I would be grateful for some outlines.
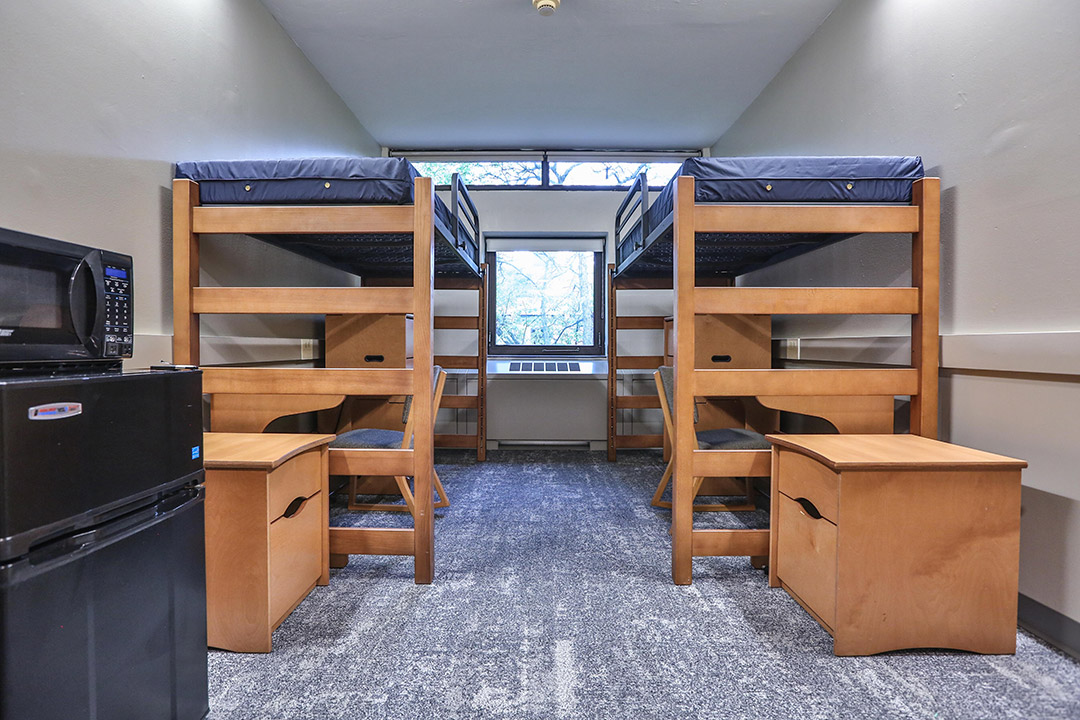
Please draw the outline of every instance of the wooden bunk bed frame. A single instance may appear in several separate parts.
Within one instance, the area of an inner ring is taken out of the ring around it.
[[[648,372],[645,378],[651,388],[651,372],[664,363],[664,356],[632,355],[619,355],[617,339],[619,330],[651,330],[662,331],[664,327],[664,316],[618,316],[618,291],[623,290],[672,288],[671,282],[642,280],[627,280],[614,277],[614,264],[608,264],[608,403],[607,457],[609,461],[616,461],[619,448],[654,448],[663,446],[663,434],[620,434],[618,426],[620,409],[634,409],[661,408],[659,398],[654,394],[622,394],[618,393],[620,371],[631,371]]]
[[[651,373],[666,361],[663,356],[619,355],[617,342],[619,330],[651,330],[662,331],[664,327],[664,316],[618,316],[618,290],[653,289],[673,289],[673,283],[667,278],[638,280],[618,278],[615,264],[607,264],[608,334],[607,359],[608,363],[607,402],[607,457],[609,461],[616,461],[618,448],[655,448],[664,445],[664,436],[660,434],[620,434],[618,430],[619,410],[661,408],[659,398],[654,394],[636,395],[619,393],[619,371],[648,371],[648,386],[652,388]],[[635,180],[617,211],[615,227],[615,246],[618,247],[621,237],[637,213],[644,227],[649,189],[646,174],[641,172]]]
[[[939,342],[939,226],[940,180],[927,177],[914,182],[910,206],[850,204],[817,205],[723,204],[695,203],[695,179],[684,175],[676,180],[673,216],[673,254],[675,297],[674,328],[675,336],[674,471],[672,525],[672,578],[677,585],[691,584],[693,556],[748,556],[761,559],[769,553],[769,530],[693,529],[693,477],[770,476],[770,451],[698,450],[693,420],[694,397],[875,397],[910,396],[910,432],[930,438],[937,437]],[[697,232],[910,233],[912,237],[912,287],[829,287],[825,288],[709,287],[695,283],[695,248]],[[905,368],[842,369],[700,369],[695,366],[695,316],[735,314],[891,314],[911,316],[911,364]]]
[[[286,396],[293,413],[333,406],[347,396],[413,396],[415,439],[413,449],[365,451],[364,474],[413,476],[415,484],[416,509],[413,529],[333,527],[324,533],[322,585],[328,583],[330,563],[339,567],[350,554],[411,555],[414,559],[415,583],[431,584],[434,572],[433,500],[433,417],[432,408],[434,248],[435,238],[434,193],[431,178],[418,177],[414,185],[414,202],[410,205],[347,205],[201,206],[197,182],[178,178],[173,184],[173,296],[174,318],[173,361],[178,364],[199,365],[201,314],[362,314],[413,315],[413,366],[408,369],[239,367],[203,367],[203,393],[252,396],[251,408],[233,407],[233,413],[249,410],[270,417],[282,416],[279,403],[265,403],[265,395]],[[224,234],[407,233],[413,234],[412,286],[406,287],[199,287],[199,247],[201,234]],[[330,461],[330,474],[356,474]]]
[[[480,266],[480,277],[473,279],[449,278],[435,281],[435,289],[457,289],[476,290],[478,294],[478,308],[476,316],[434,316],[434,329],[473,330],[477,332],[476,355],[435,356],[434,363],[446,369],[458,369],[477,370],[477,390],[475,394],[443,394],[441,408],[453,410],[476,410],[476,429],[474,434],[436,434],[435,439],[435,448],[475,448],[477,461],[485,461],[487,445],[486,391],[487,377],[487,314],[488,280],[487,264],[483,262]],[[476,237],[480,236],[477,228]]]

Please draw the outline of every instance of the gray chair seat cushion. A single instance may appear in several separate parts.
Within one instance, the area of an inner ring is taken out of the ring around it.
[[[771,444],[766,440],[764,435],[747,429],[739,428],[727,428],[700,431],[696,432],[699,449],[716,450],[767,450],[771,448]]]
[[[403,432],[383,429],[362,428],[352,430],[338,435],[336,439],[330,443],[329,447],[333,449],[401,449],[403,438]]]

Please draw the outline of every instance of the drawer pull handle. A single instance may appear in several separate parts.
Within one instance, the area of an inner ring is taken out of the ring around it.
[[[380,363],[384,361],[384,355],[364,355],[364,362],[380,362]]]
[[[292,517],[299,513],[304,504],[307,502],[308,498],[301,496],[291,501],[290,503],[283,513],[283,517],[287,519]]]
[[[813,503],[808,499],[800,497],[795,499],[795,500],[801,507],[804,512],[810,517],[815,520],[820,519],[823,517]]]
[[[732,359],[730,355],[712,355],[712,362],[717,363],[729,363]]]

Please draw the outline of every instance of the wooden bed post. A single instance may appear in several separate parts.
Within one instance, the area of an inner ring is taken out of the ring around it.
[[[193,289],[199,285],[199,236],[193,230],[193,209],[200,204],[198,183],[184,179],[175,179],[173,185],[173,363],[197,366],[200,362],[200,338],[199,316],[193,312],[192,299]]]
[[[413,225],[414,357],[412,375],[413,379],[414,447],[414,493],[416,510],[414,524],[414,576],[416,584],[430,584],[433,580],[434,559],[433,554],[433,455],[434,431],[432,374],[433,368],[433,324],[434,198],[431,178],[419,177],[415,180]]]
[[[615,265],[609,263],[607,267],[608,301],[608,332],[607,343],[608,371],[608,417],[607,440],[607,461],[615,461],[617,452],[616,445],[618,410],[617,412],[616,398],[618,393],[617,357],[616,347],[617,341],[617,323],[616,292],[614,279]]]
[[[486,445],[487,441],[486,422],[486,378],[488,338],[488,303],[489,283],[488,267],[487,263],[480,263],[480,269],[478,311],[478,355],[479,361],[477,379],[477,412],[476,416],[477,454],[477,460],[481,462],[486,461]]]
[[[919,231],[912,235],[912,286],[919,289],[919,314],[912,317],[912,366],[918,370],[919,383],[918,394],[911,397],[910,432],[934,439],[938,438],[939,336],[940,178],[924,178],[913,183],[912,202],[919,210]]]
[[[695,310],[694,305],[695,279],[695,180],[684,176],[677,179],[675,188],[673,262],[674,269],[675,403],[672,413],[675,428],[674,449],[675,468],[672,489],[672,575],[675,585],[689,585],[692,579],[693,483],[692,454],[697,445],[693,419],[695,380]]]

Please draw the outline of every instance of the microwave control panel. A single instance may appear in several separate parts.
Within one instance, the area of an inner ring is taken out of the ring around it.
[[[132,319],[133,313],[131,268],[106,263],[104,267],[105,275],[105,339],[104,356],[109,357],[131,357],[133,345],[133,326]]]

